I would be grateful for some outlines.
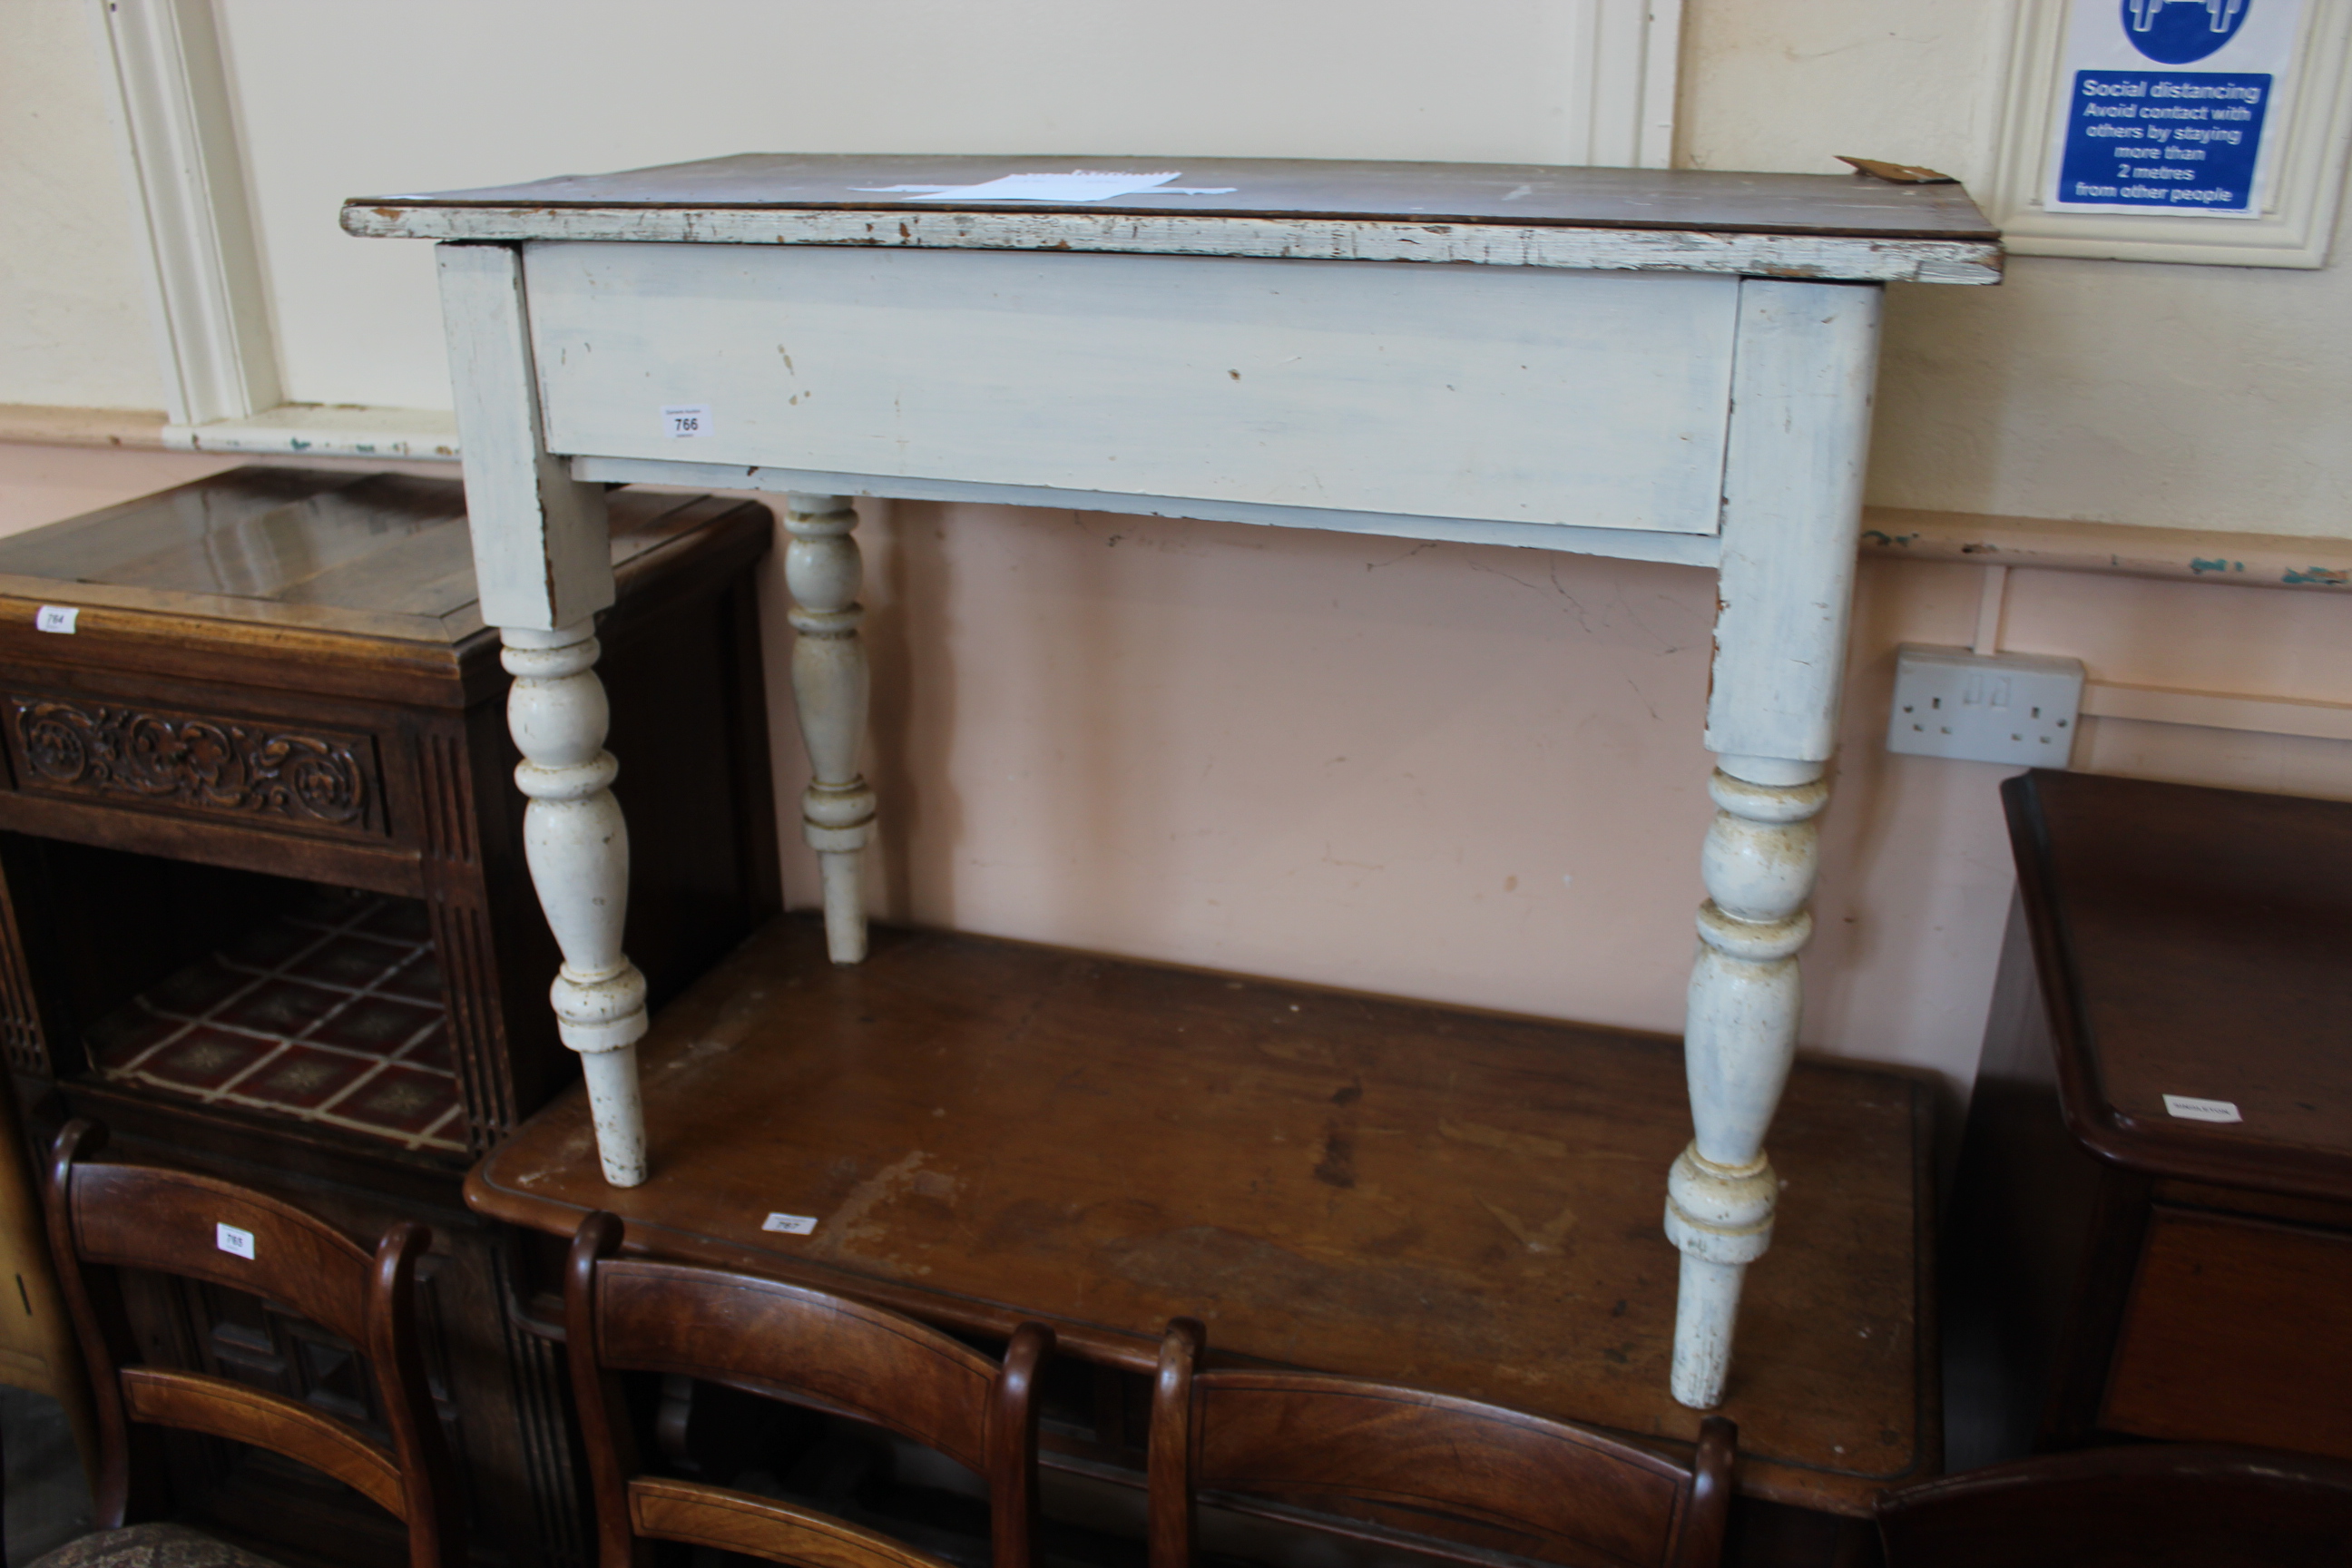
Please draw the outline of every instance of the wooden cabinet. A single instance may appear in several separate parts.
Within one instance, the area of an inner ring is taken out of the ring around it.
[[[477,613],[462,488],[456,480],[256,467],[0,542],[0,1037],[38,1142],[71,1113],[107,1121],[124,1156],[210,1171],[286,1195],[364,1237],[404,1217],[433,1226],[436,1253],[421,1279],[429,1369],[468,1489],[474,1538],[490,1561],[534,1563],[580,1555],[557,1352],[509,1325],[509,1242],[460,1201],[465,1167],[578,1075],[545,1004],[558,961],[525,868],[498,637]],[[629,937],[658,1003],[720,957],[776,907],[774,834],[752,569],[770,547],[773,517],[759,504],[629,491],[610,498],[618,600],[597,634],[625,656],[610,686],[613,734],[630,757],[618,784],[636,834]],[[188,1365],[257,1382],[364,1421],[366,1393],[351,1349],[259,1302],[157,1284],[134,1297],[142,1335]],[[179,1500],[275,1548],[361,1563],[405,1561],[399,1530],[354,1494],[281,1462],[190,1438],[174,1454]]]
[[[2352,1458],[2352,1029],[2340,1007],[2344,935],[2352,915],[2352,805],[2066,773],[2033,773],[2004,788],[2021,883],[1955,1193],[1948,1274],[1953,1337],[1991,1369],[1990,1399],[2007,1448],[2057,1448],[2122,1438],[2233,1442]]]

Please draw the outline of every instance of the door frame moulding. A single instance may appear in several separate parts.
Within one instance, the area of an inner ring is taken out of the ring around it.
[[[1565,161],[1591,165],[1665,169],[1671,166],[1676,124],[1683,0],[1589,0],[1589,28],[1580,48],[1580,76],[1564,100],[1587,106],[1576,132],[1584,145]]]
[[[147,241],[151,301],[162,343],[169,424],[184,426],[247,415],[281,401],[266,291],[236,144],[233,116],[209,0],[90,0],[116,94],[118,141],[138,203],[138,228]]]
[[[118,145],[136,202],[135,226],[146,242],[149,295],[167,399],[163,445],[186,450],[454,459],[455,417],[444,411],[316,406],[285,402],[265,275],[247,195],[235,114],[211,0],[90,0],[88,8],[111,80]]]

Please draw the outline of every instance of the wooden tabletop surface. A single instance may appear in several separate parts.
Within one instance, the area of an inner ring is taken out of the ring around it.
[[[1561,268],[1695,272],[1851,282],[1998,283],[2002,270],[1998,234],[1957,184],[1900,184],[1867,176],[1508,165],[1076,155],[934,156],[757,153],[647,169],[451,192],[395,194],[347,199],[341,224],[352,236],[504,243],[541,241],[826,246],[892,249],[1129,253],[1312,261],[1464,263]],[[995,181],[1078,173],[1167,178],[1157,187],[1082,191],[1026,185],[1031,200]]]
[[[0,596],[445,645],[459,643],[482,632],[463,485],[457,479],[256,466],[241,468],[0,540]],[[621,570],[681,535],[743,505],[737,500],[623,489],[609,497],[612,561]]]
[[[584,1100],[575,1088],[494,1152],[469,1178],[468,1202],[508,1222],[566,1236],[593,1206],[620,1214],[636,1249],[811,1282],[975,1331],[1002,1333],[1027,1317],[1054,1323],[1067,1352],[1147,1371],[1167,1319],[1195,1314],[1224,1353],[1391,1379],[1673,1442],[1695,1441],[1699,1418],[1666,1394],[1678,1258],[1661,1232],[1664,1172],[1690,1134],[1680,1051],[1671,1040],[1236,978],[979,938],[879,929],[865,965],[831,966],[814,921],[776,921],[661,1015],[640,1048],[652,1177],[634,1190],[603,1184]],[[1857,1514],[1885,1482],[1934,1472],[1941,1445],[1924,1225],[1928,1090],[1913,1078],[1811,1061],[1797,1068],[1774,1131],[1773,1160],[1788,1182],[1772,1252],[1749,1273],[1726,1413],[1739,1422],[1742,1489],[1777,1500]],[[815,1222],[805,1237],[764,1228],[777,1214]]]
[[[2347,930],[2352,928],[2352,804],[2037,769],[2004,785],[2013,847],[2057,1031],[2062,1107],[2079,1137],[2106,1158],[2148,1173],[2352,1201],[2352,1027],[2340,1003]],[[2167,1097],[2222,1104],[2238,1121],[2197,1120],[2168,1107]]]
[[[1899,184],[1868,176],[1496,164],[1076,154],[939,155],[747,153],[633,171],[558,177],[507,186],[351,198],[354,206],[659,207],[712,209],[1009,210],[1352,219],[1426,219],[1462,223],[1830,235],[1990,241],[1998,234],[1958,184]],[[1080,171],[1178,173],[1172,185],[1190,190],[1232,187],[1213,194],[1138,194],[1097,201],[1003,201],[965,196],[945,203],[887,188],[901,185],[970,186],[1017,174]]]

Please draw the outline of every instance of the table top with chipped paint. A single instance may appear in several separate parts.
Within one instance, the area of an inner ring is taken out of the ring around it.
[[[478,1210],[559,1237],[597,1206],[623,1216],[632,1247],[673,1258],[782,1276],[984,1334],[1034,1318],[1055,1325],[1066,1352],[1146,1372],[1167,1318],[1197,1315],[1224,1354],[1402,1381],[1677,1445],[1695,1439],[1698,1417],[1667,1395],[1678,1257],[1661,1233],[1663,1173],[1690,1134],[1681,1052],[1671,1038],[1392,1001],[953,934],[879,929],[866,964],[833,966],[813,919],[776,921],[660,1016],[640,1050],[652,1177],[633,1190],[602,1182],[585,1102],[575,1088],[477,1167],[467,1192]],[[1775,1129],[1774,1160],[1787,1182],[1773,1251],[1750,1271],[1726,1412],[1741,1426],[1741,1486],[1751,1494],[1852,1515],[1886,1484],[1936,1473],[1941,1451],[1927,1226],[1928,1089],[1919,1079],[1869,1067],[1805,1061],[1792,1076]]]
[[[1998,233],[1958,184],[1897,184],[1868,176],[1501,164],[1085,155],[941,156],[748,153],[645,169],[447,192],[353,197],[352,207],[562,209],[629,207],[730,210],[776,208],[887,210],[912,213],[993,210],[1417,221],[1992,241]],[[1060,173],[1076,170],[1178,171],[1184,187],[1232,187],[1230,194],[1141,194],[1094,202],[929,201],[872,188],[898,185],[966,186],[1020,173]]]

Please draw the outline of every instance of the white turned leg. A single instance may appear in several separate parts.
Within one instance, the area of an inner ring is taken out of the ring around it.
[[[1681,1404],[1704,1410],[1721,1403],[1744,1270],[1769,1244],[1778,1186],[1762,1145],[1791,1065],[1801,1004],[1797,955],[1811,935],[1810,900],[1818,863],[1816,816],[1828,798],[1821,763],[1725,756],[1709,786],[1718,810],[1705,842],[1703,870],[1709,899],[1697,916],[1700,943],[1688,992],[1685,1055],[1696,1138],[1669,1173],[1665,1233],[1683,1254],[1670,1391]]]
[[[588,620],[552,631],[504,628],[503,663],[515,678],[508,702],[510,731],[524,759],[515,771],[518,788],[529,798],[524,830],[527,860],[543,910],[563,956],[551,995],[563,1044],[582,1054],[604,1173],[614,1186],[639,1185],[646,1174],[643,1115],[636,1078],[635,1042],[646,1031],[646,982],[621,951],[629,877],[626,826],[609,788],[618,765],[603,745],[609,722],[605,692],[593,669],[600,650]]]
[[[788,496],[786,574],[793,603],[788,617],[796,633],[791,670],[797,710],[813,776],[803,801],[803,837],[819,857],[829,957],[835,963],[860,963],[866,952],[866,919],[862,902],[862,853],[870,840],[877,798],[856,767],[868,710],[869,676],[866,655],[857,632],[865,611],[856,602],[863,563],[852,533],[857,521],[849,497],[795,494]]]
[[[1722,1400],[1744,1270],[1769,1247],[1778,1185],[1762,1147],[1792,1058],[1801,1002],[1796,956],[1811,934],[1808,902],[1818,861],[1813,819],[1826,800],[1822,771],[1835,744],[1882,300],[1878,286],[1748,279],[1742,280],[1724,476],[1717,615],[1705,744],[1721,759],[1711,790],[1719,810],[1706,838],[1700,946],[1688,993],[1686,1058],[1696,1138],[1670,1175],[1665,1230],[1683,1255],[1671,1392],[1683,1405],[1707,1409]]]

